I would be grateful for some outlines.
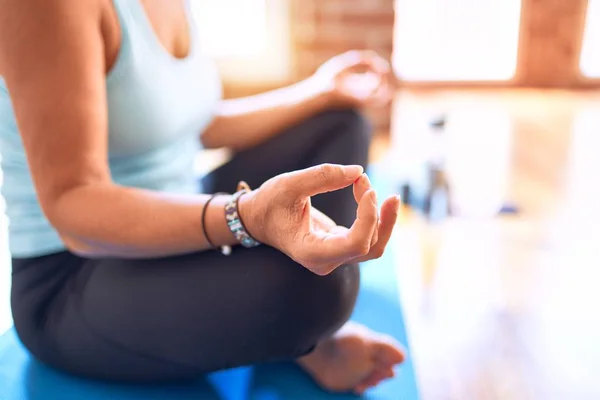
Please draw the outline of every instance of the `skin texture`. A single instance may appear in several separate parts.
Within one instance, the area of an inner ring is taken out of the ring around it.
[[[178,196],[120,186],[111,181],[107,157],[107,113],[105,77],[119,54],[120,32],[115,11],[110,0],[0,0],[0,73],[4,78],[10,93],[37,193],[44,213],[72,252],[89,257],[126,257],[141,258],[173,255],[207,249],[209,245],[203,235],[199,219],[208,195]],[[343,263],[363,261],[380,257],[391,234],[399,205],[398,198],[385,199],[379,212],[376,196],[361,168],[356,166],[322,165],[274,177],[241,199],[240,212],[248,229],[259,241],[277,248],[316,274],[326,275]],[[333,58],[321,67],[314,76],[291,87],[246,99],[223,101],[213,122],[200,138],[208,147],[230,147],[237,150],[253,146],[311,115],[332,107],[358,107],[384,104],[390,100],[390,73],[388,64],[370,52],[349,52]],[[360,392],[393,374],[392,367],[404,358],[398,345],[367,330],[345,327],[329,341],[320,345],[299,363],[323,385],[332,390],[353,390]],[[182,3],[169,0],[141,0],[159,40],[174,57],[186,57],[190,42]],[[309,196],[354,185],[358,217],[350,229],[337,226],[327,217],[311,206]],[[216,245],[236,244],[223,219],[223,207],[228,198],[223,196],[212,201],[207,213],[207,231]],[[355,72],[366,72],[378,78],[378,85],[366,91],[356,91],[348,78]],[[329,373],[334,365],[338,372],[334,377]]]
[[[199,228],[198,216],[208,196],[175,196],[118,186],[111,181],[107,161],[107,112],[104,79],[119,49],[113,48],[120,35],[111,2],[104,0],[51,0],[23,2],[16,0],[0,0],[3,11],[0,23],[0,68],[9,88],[32,173],[43,211],[72,251],[90,257],[112,256],[141,258],[177,254],[209,248]],[[327,107],[349,105],[353,102],[336,87],[318,85],[319,80],[314,79],[286,89],[296,94],[286,101],[275,102],[282,92],[263,95],[257,106],[245,107],[257,99],[222,104],[220,109],[229,111],[218,117],[203,136],[223,137],[222,141],[210,139],[214,146],[224,146],[232,137],[243,147],[266,139],[281,129]],[[163,0],[145,0],[144,5],[161,42],[171,54],[185,55],[188,42],[186,24],[182,24],[183,5],[174,6]],[[261,203],[267,203],[280,192],[274,185],[266,185],[251,196],[244,196],[241,205],[249,229],[268,244],[277,245],[271,238],[261,235],[262,226],[275,224]],[[211,238],[217,245],[234,243],[221,214],[226,198],[220,198],[211,204],[207,214],[207,227]],[[363,244],[360,250],[347,248],[347,254],[333,254],[325,260],[296,256],[315,270],[324,265],[329,269],[340,260],[365,253]],[[369,63],[359,59],[345,66],[346,55],[330,62],[327,74],[334,74],[329,81],[356,67]],[[347,180],[332,182],[333,174],[320,174],[322,188],[311,188],[313,194],[334,186],[341,187],[354,183]],[[233,126],[246,127],[235,135],[219,134]],[[301,254],[286,246],[285,253]],[[320,71],[319,82],[325,82],[324,73]],[[359,173],[349,179],[357,180]],[[253,207],[246,206],[251,199]]]
[[[251,234],[259,240],[280,249],[297,262],[319,275],[326,275],[342,264],[359,262],[380,257],[391,235],[397,215],[399,201],[398,197],[390,197],[383,203],[381,219],[378,212],[376,195],[360,166],[350,166],[323,165],[278,176],[267,181],[260,189],[249,196],[246,208],[251,227],[261,227],[255,231],[249,228]],[[350,229],[338,226],[325,216],[311,207],[310,198],[316,194],[340,189],[354,184],[355,199],[358,205],[357,218]],[[254,220],[253,216],[268,216],[259,220]],[[271,201],[273,192],[276,196],[277,201]]]
[[[390,102],[395,81],[388,63],[371,51],[348,51],[331,59],[321,66],[312,77],[289,87],[245,98],[223,101],[218,110],[214,122],[202,135],[203,144],[207,147],[230,147],[238,150],[242,150],[267,139],[293,124],[317,112],[327,108],[360,108],[366,106],[384,106]],[[355,90],[358,82],[347,79],[358,73],[366,73],[378,81],[378,85],[365,91]]]

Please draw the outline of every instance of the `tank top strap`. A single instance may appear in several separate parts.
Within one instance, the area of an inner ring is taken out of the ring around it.
[[[129,32],[129,21],[133,18],[131,10],[131,3],[137,3],[139,0],[112,0],[113,5],[117,14],[123,37],[128,36]]]
[[[123,37],[131,42],[134,40],[131,36],[141,36],[139,39],[149,43],[154,37],[154,31],[151,25],[151,23],[140,0],[112,0],[118,15]]]

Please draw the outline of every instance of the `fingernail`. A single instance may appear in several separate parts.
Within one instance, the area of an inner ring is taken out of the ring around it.
[[[360,175],[355,182],[355,183],[359,183],[363,185],[366,185],[368,181],[368,178],[365,173],[364,173]]]
[[[349,166],[345,166],[344,169],[344,173],[347,178],[354,179],[358,177],[363,173],[363,169],[362,166],[356,165],[351,165]]]

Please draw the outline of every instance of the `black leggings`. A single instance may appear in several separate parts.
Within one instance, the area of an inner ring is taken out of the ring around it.
[[[353,310],[359,286],[359,271],[356,265],[342,266],[328,276],[321,277],[313,274],[273,248],[263,246],[252,249],[235,248],[229,258],[214,251],[157,259],[132,260],[120,259],[87,259],[65,252],[27,259],[13,259],[12,309],[16,330],[22,342],[36,358],[44,363],[80,376],[128,382],[153,382],[196,378],[207,372],[239,366],[294,359],[308,353],[321,340],[332,334],[347,321]],[[205,179],[204,186],[207,192],[232,191],[241,178],[255,188],[274,175],[326,162],[366,165],[371,133],[364,119],[355,111],[330,111],[309,119],[253,149],[240,153]],[[356,206],[350,189],[315,197],[313,204],[341,224],[350,225],[355,216]]]

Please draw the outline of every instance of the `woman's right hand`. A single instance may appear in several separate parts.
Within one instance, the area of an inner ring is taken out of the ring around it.
[[[398,212],[399,200],[396,195],[385,200],[379,214],[375,193],[361,167],[324,164],[314,167],[279,175],[267,181],[259,188],[241,197],[239,208],[240,214],[249,232],[256,240],[282,251],[297,262],[318,275],[326,275],[342,264],[361,262],[380,257],[383,253],[392,232]],[[354,184],[354,196],[358,205],[356,220],[350,228],[338,226],[323,214],[311,206],[310,196],[342,189]]]

